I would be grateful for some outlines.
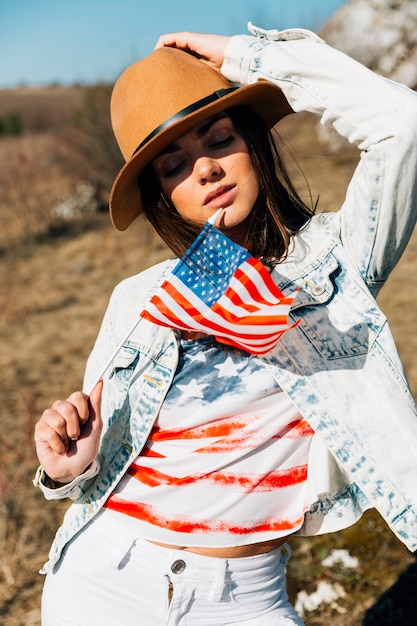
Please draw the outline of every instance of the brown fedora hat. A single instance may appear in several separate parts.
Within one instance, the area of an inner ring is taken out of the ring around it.
[[[129,66],[116,82],[111,99],[111,119],[114,133],[126,163],[117,176],[110,193],[110,214],[114,227],[119,230],[125,230],[142,211],[142,204],[138,181],[139,175],[143,169],[160,151],[193,126],[208,117],[233,106],[244,104],[250,107],[272,127],[280,119],[293,111],[279,88],[271,83],[263,80],[247,86],[235,88],[218,72],[192,55],[178,49],[165,47],[156,50],[147,57]]]

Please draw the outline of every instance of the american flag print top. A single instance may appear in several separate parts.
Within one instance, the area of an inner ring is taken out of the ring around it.
[[[160,325],[190,331],[198,331],[215,336],[218,341],[235,346],[255,354],[264,354],[273,348],[283,333],[295,325],[288,322],[288,316],[295,294],[288,297],[284,296],[274,282],[265,266],[244,248],[235,243],[208,221],[200,234],[176,265],[169,276],[159,288],[141,314],[143,318]]]
[[[180,359],[174,379],[146,445],[106,503],[106,508],[121,514],[128,529],[144,538],[169,544],[218,547],[244,545],[287,535],[298,529],[303,523],[304,514],[316,497],[311,491],[308,468],[310,446],[314,433],[288,397],[282,392],[258,356],[223,349],[212,339],[207,337],[196,341],[181,341]]]

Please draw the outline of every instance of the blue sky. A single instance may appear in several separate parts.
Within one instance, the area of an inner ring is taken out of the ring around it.
[[[211,0],[200,2],[196,0],[0,0],[0,88],[27,85],[90,83],[101,81],[113,81],[128,64],[150,53],[159,35],[165,32],[184,30],[219,33],[228,35],[245,32],[248,20],[262,27],[280,29],[297,26],[317,30],[345,0]]]

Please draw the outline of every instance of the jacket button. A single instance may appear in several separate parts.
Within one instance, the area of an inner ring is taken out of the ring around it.
[[[311,289],[312,294],[316,296],[320,296],[324,294],[326,291],[326,289],[324,285],[314,285]]]
[[[185,569],[186,565],[184,561],[180,559],[178,559],[173,562],[171,566],[171,570],[174,574],[178,574],[182,573]]]

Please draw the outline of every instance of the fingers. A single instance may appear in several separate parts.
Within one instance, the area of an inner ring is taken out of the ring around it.
[[[174,47],[188,51],[193,49],[190,46],[189,40],[191,36],[191,33],[185,32],[175,32],[161,35],[158,40],[155,46],[155,49],[163,47]]]
[[[101,416],[101,402],[103,386],[103,380],[100,380],[95,386],[91,392],[89,398],[88,403],[88,407],[90,413],[92,410],[95,416]]]
[[[101,379],[95,386],[90,395],[88,401],[89,410],[89,414],[91,419],[91,430],[97,433],[101,433],[102,428],[101,407],[101,403],[103,386],[103,382]]]
[[[94,388],[89,397],[80,391],[72,394],[65,400],[58,400],[48,409],[44,412],[35,427],[35,443],[39,460],[49,477],[60,482],[69,482],[85,470],[98,453],[102,428],[101,407],[101,400],[103,383],[101,380]]]
[[[75,392],[68,397],[66,401],[59,400],[53,403],[50,409],[45,410],[35,429],[35,439],[39,441],[48,442],[53,450],[59,454],[63,454],[69,448],[71,441],[76,441],[80,437],[83,427],[89,420],[93,423],[96,430],[101,428],[102,424],[101,415],[101,400],[103,385],[103,381],[99,381],[94,388],[89,397],[85,394],[81,392]]]
[[[80,434],[80,424],[85,418],[85,406],[87,411],[87,420],[88,418],[88,412],[87,397],[82,399],[75,394],[71,394],[81,408],[81,416],[76,405],[68,401],[55,401],[51,408],[46,410],[43,414],[35,429],[35,441],[44,443],[48,443],[51,449],[58,454],[64,454],[69,447],[72,440],[76,440]]]
[[[71,441],[77,440],[80,435],[82,425],[88,421],[89,415],[89,408],[88,397],[81,392],[75,392],[69,396],[67,400],[59,400],[53,403],[52,407],[44,412],[35,430],[35,439],[39,441],[48,442],[52,450],[59,454],[63,454],[69,448]]]
[[[219,35],[214,35],[186,32],[179,32],[161,35],[158,40],[155,49],[163,47],[175,47],[193,54],[214,68],[220,71],[224,58],[224,54],[226,46],[229,41],[230,37]]]

